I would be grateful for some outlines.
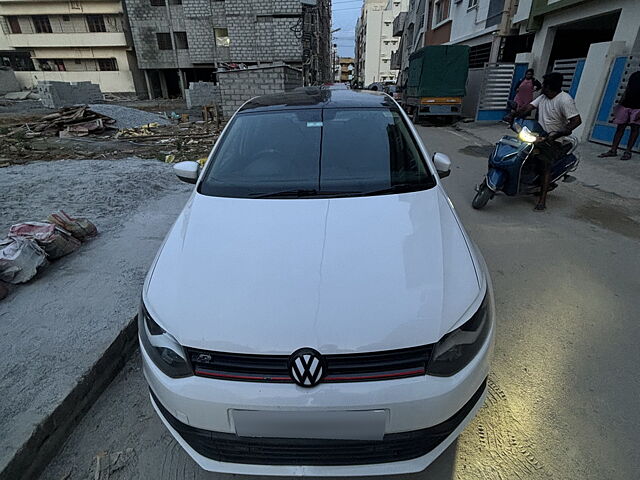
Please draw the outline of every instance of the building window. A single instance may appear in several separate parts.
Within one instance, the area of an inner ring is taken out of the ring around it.
[[[52,60],[40,60],[40,65],[43,70],[66,71],[66,67],[63,59],[54,59]]]
[[[87,15],[86,18],[87,23],[89,32],[106,32],[106,28],[103,15]]]
[[[450,0],[436,0],[435,11],[436,25],[441,23],[449,19],[450,5]]]
[[[478,0],[468,0],[468,9],[471,9],[478,6]]]
[[[51,25],[47,16],[43,15],[36,15],[31,17],[34,25],[35,33],[52,33]]]
[[[174,39],[176,47],[176,49],[188,49],[188,43],[187,36],[186,32],[174,32]]]
[[[165,0],[150,0],[150,4],[153,6],[165,6]]]
[[[70,21],[70,16],[68,15],[62,15],[62,20],[66,22],[69,21]]]
[[[182,5],[182,0],[169,0],[169,4],[172,5]]]
[[[20,25],[17,17],[15,16],[9,16],[7,17],[11,33],[14,34],[18,34],[22,33]]]
[[[117,65],[115,58],[108,58],[104,59],[99,59],[97,60],[98,64],[98,69],[101,71],[116,71],[118,70]]]
[[[491,43],[487,43],[475,46],[474,46],[469,49],[469,68],[480,68],[484,67],[485,63],[489,62],[491,51]]]
[[[168,33],[156,33],[158,46],[159,50],[172,50],[173,48],[171,39],[171,35]]]
[[[229,47],[230,45],[230,39],[228,33],[228,29],[226,28],[216,28],[215,31],[216,46],[221,47]]]

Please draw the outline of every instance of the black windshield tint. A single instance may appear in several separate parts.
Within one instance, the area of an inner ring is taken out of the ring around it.
[[[365,108],[361,109],[309,109],[238,115],[222,141],[200,187],[200,192],[206,195],[248,198],[303,198],[364,195],[399,186],[405,191],[422,190],[434,186],[435,182],[402,118],[398,112],[382,108]]]

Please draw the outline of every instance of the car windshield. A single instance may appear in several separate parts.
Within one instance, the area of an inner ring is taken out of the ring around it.
[[[435,186],[435,181],[400,113],[387,108],[346,108],[342,109],[314,109],[286,110],[263,113],[247,113],[237,115],[225,135],[204,175],[199,191],[204,195],[244,198],[292,197],[297,198],[355,196],[423,190]]]

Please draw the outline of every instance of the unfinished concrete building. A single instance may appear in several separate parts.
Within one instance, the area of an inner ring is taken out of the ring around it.
[[[144,71],[149,93],[152,98],[181,96],[191,82],[204,81],[217,83],[217,71],[282,62],[303,71],[306,84],[328,81],[330,77],[330,42],[331,0],[125,0],[139,66]]]

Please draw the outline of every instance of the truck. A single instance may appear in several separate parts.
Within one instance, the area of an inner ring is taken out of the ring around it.
[[[462,100],[466,93],[466,86],[469,64],[469,47],[465,45],[438,45],[423,47],[410,55],[408,76],[404,90],[401,104],[416,124],[424,116],[446,116],[453,117],[461,115],[462,107]]]

